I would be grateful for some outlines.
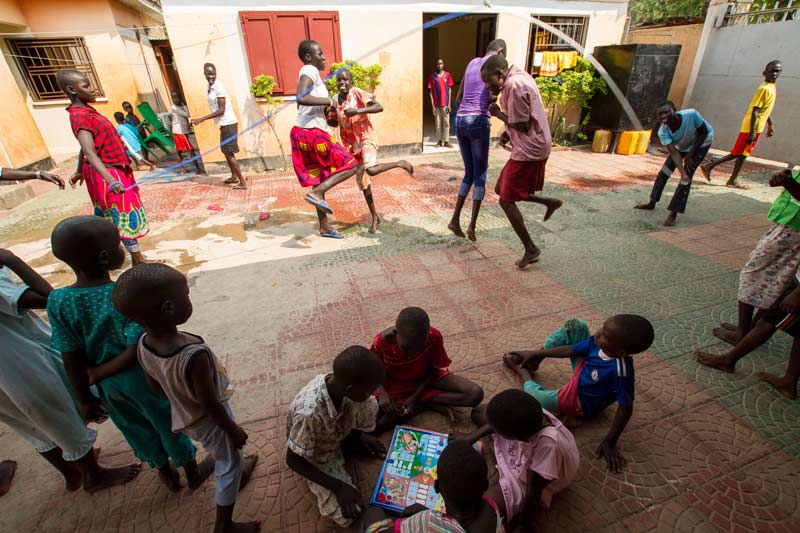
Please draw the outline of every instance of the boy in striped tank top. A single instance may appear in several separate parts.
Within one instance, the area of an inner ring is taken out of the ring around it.
[[[194,440],[200,442],[215,461],[216,497],[217,510],[214,532],[257,532],[261,530],[260,521],[237,523],[232,520],[233,510],[237,494],[249,481],[257,461],[257,455],[243,456],[242,449],[249,436],[235,421],[228,403],[233,391],[225,370],[210,348],[201,337],[176,329],[190,318],[192,310],[187,279],[180,272],[164,264],[147,264],[128,270],[119,277],[113,292],[113,304],[121,314],[143,326],[146,332],[138,340],[138,358],[152,389],[171,400],[172,431],[183,433]]]

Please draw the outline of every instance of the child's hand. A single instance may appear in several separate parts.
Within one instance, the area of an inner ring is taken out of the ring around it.
[[[378,393],[378,401],[380,410],[384,413],[389,414],[397,414],[397,410],[394,403],[386,391],[386,390],[381,387]]]
[[[56,185],[61,189],[65,189],[65,185],[63,179],[56,175],[51,173],[39,172],[37,175],[40,180],[45,181],[52,183]]]
[[[620,473],[626,465],[626,461],[619,451],[617,447],[604,440],[598,447],[596,451],[596,458],[605,457],[607,464],[609,470],[615,473]]]
[[[402,405],[399,410],[399,415],[403,417],[408,416],[412,414],[416,411],[416,403],[417,403],[415,399],[411,398]]]
[[[97,378],[94,367],[90,368],[87,368],[87,375],[88,383],[91,387],[91,385],[95,385],[97,382]]]
[[[345,482],[341,482],[335,493],[336,498],[342,510],[342,513],[345,518],[352,519],[357,518],[361,511],[361,498],[359,493],[354,487]]]
[[[101,419],[105,419],[108,415],[102,406],[99,401],[95,400],[81,404],[81,412],[82,416],[87,423],[94,422]]]
[[[234,424],[232,428],[227,432],[230,439],[235,448],[239,449],[243,448],[246,443],[248,439],[248,435],[238,424]]]
[[[77,185],[81,184],[82,186],[84,179],[83,175],[79,172],[76,172],[70,179],[70,184],[73,189],[75,189]]]
[[[363,447],[371,457],[385,457],[387,450],[381,441],[377,438],[371,435],[362,432],[360,437]]]
[[[347,108],[344,113],[347,117],[351,117],[355,116],[359,114],[359,110],[355,108]]]
[[[406,518],[414,515],[418,513],[426,511],[427,509],[425,506],[419,503],[415,503],[410,506],[406,507],[403,511],[401,515],[402,518]]]

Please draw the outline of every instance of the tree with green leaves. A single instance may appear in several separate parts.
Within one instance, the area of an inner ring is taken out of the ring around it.
[[[631,26],[660,23],[672,20],[692,18],[702,18],[705,14],[709,0],[630,0],[628,6],[628,14],[631,18]]]

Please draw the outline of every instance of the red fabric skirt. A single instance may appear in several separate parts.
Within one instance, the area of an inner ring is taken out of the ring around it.
[[[173,137],[176,150],[181,151],[190,151],[194,149],[186,135],[177,133],[173,133]]]
[[[547,159],[536,161],[518,161],[509,159],[502,170],[499,179],[500,200],[508,202],[512,202],[523,201],[536,192],[543,189],[545,170]]]
[[[319,184],[335,173],[354,168],[358,164],[355,158],[340,144],[334,141],[328,132],[315,128],[307,129],[294,126],[291,131],[291,141],[292,163],[299,182],[302,187],[313,187]]]

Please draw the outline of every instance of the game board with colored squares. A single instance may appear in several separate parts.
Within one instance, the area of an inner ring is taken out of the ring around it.
[[[438,458],[448,442],[448,435],[405,426],[396,426],[387,457],[384,463],[370,503],[393,513],[399,513],[412,504],[419,503],[430,509],[444,511],[444,502],[440,495],[433,490],[437,472]]]

